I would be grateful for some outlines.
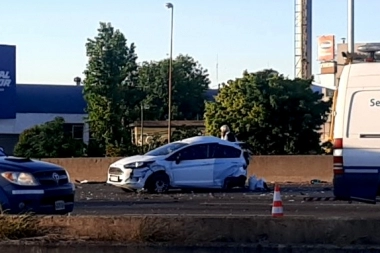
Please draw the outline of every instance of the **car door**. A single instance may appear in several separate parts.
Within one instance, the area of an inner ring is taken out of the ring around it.
[[[210,158],[209,153],[209,144],[197,144],[185,148],[177,152],[171,156],[171,172],[173,180],[173,185],[180,187],[209,187],[213,185],[213,177],[214,159]],[[179,154],[180,158],[178,163],[174,160]]]
[[[213,180],[215,185],[220,186],[224,185],[224,180],[228,177],[233,176],[238,169],[244,165],[242,161],[239,157],[241,157],[241,150],[230,146],[218,144],[213,144],[210,149],[210,157],[214,158]]]

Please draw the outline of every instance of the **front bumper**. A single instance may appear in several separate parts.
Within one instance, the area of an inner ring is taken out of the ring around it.
[[[37,214],[64,214],[72,212],[74,208],[75,186],[71,183],[65,185],[54,187],[45,188],[41,187],[23,187],[12,185],[10,185],[4,189],[5,200],[3,200],[2,207],[5,212],[12,214],[18,214],[26,212],[31,212]]]
[[[113,171],[110,167],[107,177],[107,183],[112,185],[115,186],[132,190],[139,190],[144,188],[145,186],[146,179],[148,178],[151,173],[150,169],[148,168],[131,169],[119,168],[112,167]],[[117,173],[116,169],[118,169]]]

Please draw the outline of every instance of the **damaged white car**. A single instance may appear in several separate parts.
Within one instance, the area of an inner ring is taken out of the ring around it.
[[[121,159],[110,165],[108,172],[108,176],[107,183],[121,188],[125,190],[138,190],[145,189],[151,193],[162,193],[166,192],[171,188],[181,189],[196,188],[204,189],[211,188],[229,189],[235,187],[245,187],[249,158],[241,147],[240,143],[229,142],[213,136],[198,136],[170,143],[153,150],[143,155],[138,155]]]

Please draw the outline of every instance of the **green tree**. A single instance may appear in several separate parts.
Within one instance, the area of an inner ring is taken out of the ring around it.
[[[178,120],[181,119],[194,120],[203,117],[204,111],[205,92],[208,90],[210,82],[208,78],[207,70],[205,70],[191,57],[187,55],[180,55],[173,60],[172,85],[172,119]],[[149,105],[150,109],[144,114],[144,118],[148,120],[163,120],[167,119],[168,113],[168,94],[169,60],[165,59],[157,62],[143,62],[139,69],[139,83],[146,93],[145,103]]]
[[[83,156],[83,151],[85,146],[82,140],[73,139],[71,133],[64,132],[64,118],[58,117],[44,124],[38,125],[24,131],[20,134],[19,141],[15,147],[14,151],[14,155],[22,157],[35,158],[57,158],[76,157]]]
[[[122,153],[129,152],[125,149],[131,145],[130,124],[139,116],[139,105],[142,98],[142,93],[138,86],[138,66],[136,62],[137,58],[134,43],[128,45],[125,37],[120,31],[113,28],[110,23],[100,23],[97,36],[93,39],[88,39],[86,46],[87,56],[89,57],[87,68],[84,72],[85,76],[84,83],[84,96],[87,103],[88,121],[92,137],[107,149],[118,150]]]
[[[216,102],[207,102],[205,115],[207,132],[214,135],[219,135],[219,129],[221,125],[228,124],[233,132],[237,134],[239,140],[247,142],[254,153],[263,155],[280,154],[307,154],[311,152],[320,152],[320,136],[317,132],[326,120],[330,109],[331,101],[322,101],[322,95],[312,91],[311,86],[312,80],[288,79],[273,70],[266,70],[254,73],[243,72],[243,77],[229,82],[221,88],[220,92],[216,97]]]

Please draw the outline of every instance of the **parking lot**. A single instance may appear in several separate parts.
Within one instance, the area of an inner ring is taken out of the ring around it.
[[[177,192],[171,192],[167,194],[155,195],[144,193],[127,193],[115,187],[104,184],[82,184],[77,186],[75,210],[72,215],[144,215],[148,214],[171,215],[198,215],[225,216],[232,215],[234,216],[271,215],[271,208],[273,195],[272,186],[270,185],[271,190],[267,192],[250,192],[246,190],[235,190],[228,192],[213,191]],[[327,216],[360,217],[379,216],[380,206],[355,202],[351,203],[344,201],[323,200],[324,198],[318,201],[305,201],[305,197],[333,197],[332,185],[326,184],[315,185],[305,184],[283,184],[281,187],[281,194],[283,202],[285,216],[295,215],[323,217]]]

